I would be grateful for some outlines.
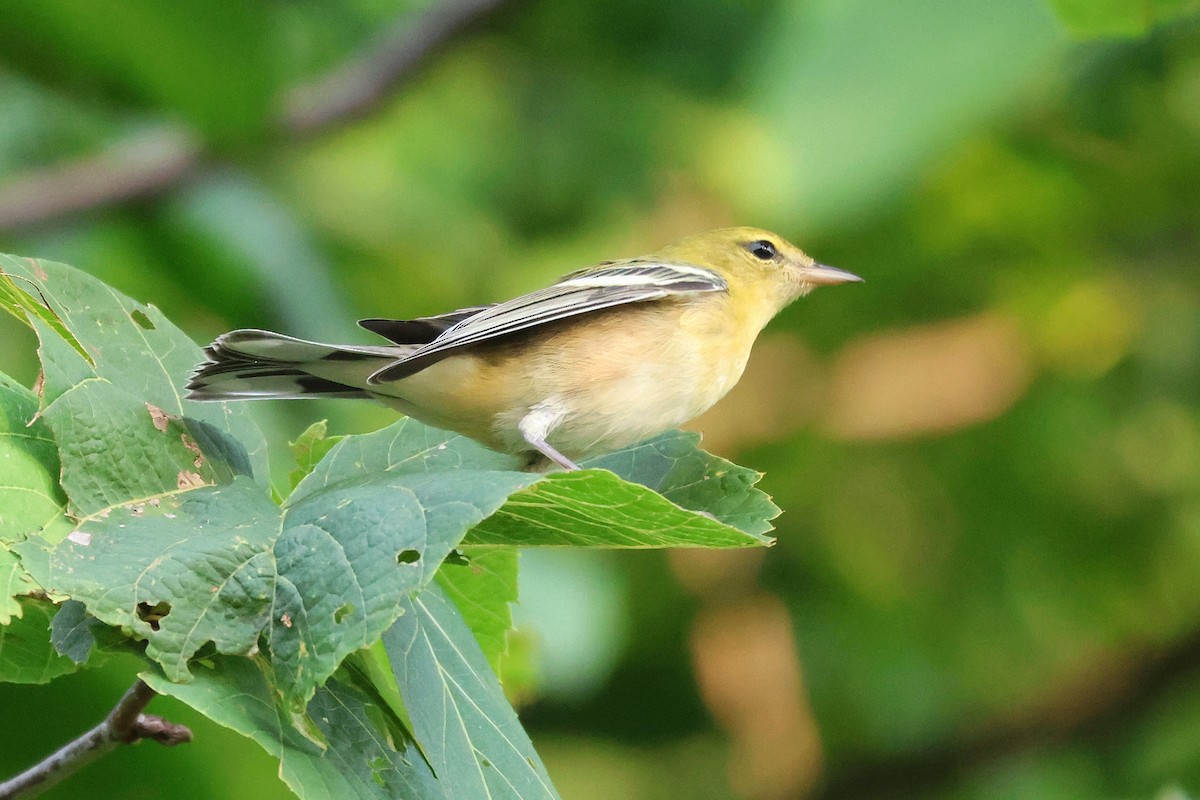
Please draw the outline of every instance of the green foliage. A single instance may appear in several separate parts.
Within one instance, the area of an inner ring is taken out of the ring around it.
[[[240,0],[183,0],[173,5],[172,14],[162,14],[153,0],[110,2],[103,0],[50,0],[35,4],[18,4],[0,16],[0,33],[18,44],[22,59],[50,81],[77,91],[103,89],[138,104],[168,108],[220,142],[236,141],[266,128],[265,114],[276,86],[267,51],[257,45],[268,30],[269,20],[261,4]]]
[[[1200,4],[1195,0],[1048,0],[1072,33],[1081,37],[1104,36],[1134,36],[1144,34],[1155,26],[1200,10]]]
[[[0,384],[6,419],[0,490],[22,500],[7,506],[0,565],[6,572],[8,625],[0,630],[0,679],[40,683],[88,663],[98,629],[119,632],[151,664],[146,679],[215,720],[252,738],[281,760],[284,780],[302,797],[470,797],[508,787],[513,798],[557,797],[493,670],[504,656],[517,584],[516,546],[569,545],[596,547],[762,546],[777,508],[754,485],[762,476],[697,450],[697,437],[675,433],[592,462],[579,473],[542,475],[520,471],[514,458],[405,418],[366,436],[327,437],[324,423],[313,424],[293,445],[292,489],[280,505],[269,496],[263,437],[242,408],[182,400],[180,386],[201,351],[153,306],[143,306],[67,265],[0,257],[0,266],[36,289],[8,299],[38,333],[44,376],[40,397],[5,379]],[[63,604],[52,622],[54,603],[23,597],[35,592]]]
[[[513,547],[459,545],[435,579],[470,624],[564,796],[652,799],[788,796],[847,797],[935,800],[1139,798],[1200,792],[1200,677],[1195,656],[1200,605],[1200,245],[1200,27],[1195,0],[1026,0],[920,4],[873,0],[639,2],[516,3],[440,45],[364,116],[344,117],[317,136],[294,137],[268,126],[295,88],[361,59],[441,5],[354,0],[274,3],[46,2],[7,5],[0,17],[0,248],[73,263],[161,310],[199,341],[238,326],[365,344],[356,316],[418,316],[513,296],[596,260],[647,252],[683,234],[724,224],[773,225],[816,257],[868,278],[851,292],[816,292],[771,323],[738,387],[699,425],[716,451],[759,468],[785,514],[770,554],[543,552],[524,556],[515,630]],[[238,726],[281,758],[284,779],[333,796],[368,794],[411,728],[384,646],[350,654],[309,705],[338,701],[372,726],[341,739],[281,699],[265,650],[255,662],[201,647],[188,685],[155,679]],[[129,682],[130,661],[96,655],[128,637],[68,601],[52,621],[51,642],[89,667],[48,686],[0,684],[0,775],[21,769],[97,721]],[[287,793],[278,761],[165,697],[149,709],[195,726],[197,743],[167,754],[145,745],[88,768],[94,796],[142,796],[275,798]],[[374,403],[259,403],[252,412],[270,443],[277,506],[291,490],[288,440],[322,417],[336,433],[378,430],[394,417]],[[0,314],[0,370],[37,388],[34,334]],[[42,601],[16,554],[0,541],[0,602],[8,615]],[[74,338],[24,277],[0,278],[0,303]],[[160,166],[165,142],[194,142],[201,155],[182,177]],[[40,651],[0,650],[4,670],[41,676],[49,654]],[[66,509],[55,461],[20,471]],[[114,186],[136,199],[96,203],[90,192]],[[0,502],[0,540],[8,540],[10,490]],[[536,499],[564,488],[541,481],[525,489]],[[46,796],[74,800],[79,784],[69,781]],[[388,737],[371,765],[354,753]],[[160,437],[181,443],[185,413]],[[0,479],[14,443],[0,434]],[[55,438],[44,418],[28,429]],[[15,455],[28,467],[47,451]]]
[[[404,615],[383,635],[404,702],[411,716],[413,729],[434,771],[444,782],[447,797],[481,797],[558,798],[547,774],[487,662],[454,604],[440,591],[434,588],[404,600]],[[462,765],[474,762],[476,769],[464,769]]]
[[[0,626],[0,681],[16,683],[44,683],[75,670],[76,664],[72,659],[58,653],[51,640],[51,622],[56,610],[53,604],[43,600],[23,599],[18,602],[15,618]]]

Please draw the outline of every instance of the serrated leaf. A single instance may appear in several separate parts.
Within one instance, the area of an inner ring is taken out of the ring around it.
[[[586,466],[610,470],[628,480],[653,489],[682,508],[708,512],[727,525],[755,536],[770,532],[774,527],[769,523],[782,512],[766,493],[754,487],[762,477],[762,473],[700,450],[701,435],[693,432],[671,431],[649,441],[584,462]]]
[[[7,624],[0,626],[0,682],[27,683],[46,683],[57,677],[74,671],[77,666],[72,660],[59,654],[51,644],[50,637],[51,618],[56,609],[52,602],[23,598],[19,601],[22,608],[19,614]]]
[[[468,800],[491,797],[524,800],[559,798],[546,771],[482,652],[456,607],[435,584],[404,602],[405,612],[383,636],[414,731],[449,798]]]
[[[476,550],[467,552],[464,564],[445,562],[437,573],[438,583],[456,606],[478,642],[494,672],[498,675],[502,674],[500,667],[502,658],[507,652],[507,635],[512,626],[510,605],[518,600],[518,552],[514,549]]]
[[[372,643],[396,619],[399,601],[431,580],[439,564],[470,528],[496,509],[513,492],[533,478],[518,472],[462,472],[432,475],[398,470],[314,490],[278,509],[251,480],[240,476],[229,485],[163,495],[156,504],[138,502],[89,520],[51,552],[30,541],[20,551],[31,573],[45,585],[84,603],[90,613],[107,624],[121,626],[147,641],[147,656],[160,663],[170,680],[188,680],[190,659],[210,640],[221,653],[248,654],[265,635],[273,669],[287,699],[302,702],[334,671],[347,654]]]
[[[772,540],[762,534],[779,511],[766,494],[752,486],[762,476],[697,449],[698,435],[675,431],[634,447],[585,462],[586,470],[535,476],[526,489],[513,495],[500,511],[469,532],[466,543],[484,545],[630,547],[735,547],[769,544]],[[344,440],[295,489],[296,496],[347,478],[399,469],[437,472],[477,468],[516,470],[518,459],[491,451],[471,440],[405,418],[382,430]],[[715,519],[684,509],[714,513]]]
[[[353,798],[388,800],[446,800],[444,793],[414,743],[391,738],[372,720],[373,706],[361,692],[334,679],[316,691],[306,710],[324,744],[324,750],[299,733],[277,703],[271,682],[252,660],[233,657],[216,657],[212,667],[198,666],[194,680],[186,684],[173,683],[154,670],[141,676],[155,691],[173,696],[219,724],[247,736],[280,761],[279,777],[303,800],[343,800]]]
[[[126,501],[149,498],[206,483],[229,481],[233,475],[251,473],[262,482],[267,480],[265,440],[243,409],[227,404],[205,404],[182,400],[182,380],[202,357],[200,349],[153,306],[138,304],[87,274],[61,264],[0,256],[0,270],[25,280],[15,285],[28,291],[26,303],[48,303],[52,318],[68,332],[74,342],[67,341],[41,315],[30,313],[28,319],[38,334],[44,377],[42,415],[50,427],[63,460],[63,487],[77,517],[98,514]]]

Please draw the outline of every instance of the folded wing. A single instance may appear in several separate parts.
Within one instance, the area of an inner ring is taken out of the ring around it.
[[[728,288],[725,279],[714,271],[690,264],[636,259],[603,264],[570,274],[552,286],[470,313],[403,358],[371,375],[367,383],[377,384],[398,380],[413,374],[460,349],[565,319],[625,304],[645,302],[675,296],[724,291]],[[399,342],[385,331],[381,320],[369,320],[361,324]],[[452,315],[434,319],[448,321]]]

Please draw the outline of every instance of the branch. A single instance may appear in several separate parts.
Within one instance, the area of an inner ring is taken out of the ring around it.
[[[147,684],[139,679],[100,724],[26,771],[0,784],[0,800],[13,800],[37,795],[123,744],[131,744],[143,739],[151,739],[167,747],[191,741],[192,733],[185,726],[169,722],[158,717],[141,713],[156,694]]]
[[[99,154],[17,175],[0,186],[0,232],[13,231],[57,220],[72,214],[157,195],[195,176],[209,158],[193,132],[165,126],[117,143]],[[283,141],[321,132],[369,114],[399,86],[427,63],[441,47],[503,5],[506,0],[445,0],[414,20],[405,17],[397,22],[370,48],[321,78],[283,92],[283,113],[273,139]]]

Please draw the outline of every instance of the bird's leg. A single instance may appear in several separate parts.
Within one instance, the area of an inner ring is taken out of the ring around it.
[[[547,442],[548,433],[561,418],[562,414],[546,404],[538,404],[518,424],[518,429],[526,442],[547,458],[561,466],[565,471],[576,471],[582,468]]]

